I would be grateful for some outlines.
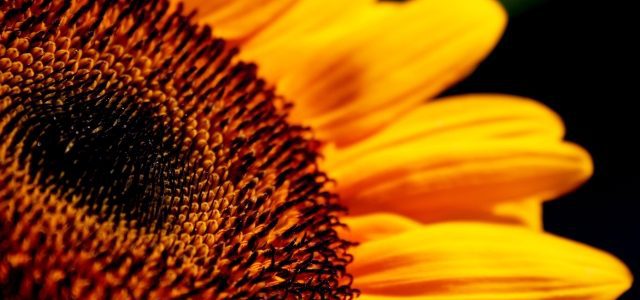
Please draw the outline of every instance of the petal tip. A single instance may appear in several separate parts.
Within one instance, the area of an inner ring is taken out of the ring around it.
[[[575,154],[576,180],[578,183],[578,185],[586,182],[593,176],[594,172],[594,166],[592,157],[590,153],[585,149],[578,145],[569,143],[575,150]]]

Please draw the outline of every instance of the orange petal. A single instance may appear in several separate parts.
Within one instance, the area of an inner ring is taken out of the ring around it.
[[[354,286],[362,291],[364,299],[450,299],[483,299],[490,300],[507,299],[512,300],[523,299],[613,299],[629,288],[632,280],[628,269],[614,257],[590,247],[549,235],[512,226],[476,223],[445,223],[425,227],[386,239],[364,243],[355,249],[355,260],[349,270],[355,277]]]
[[[412,216],[419,220],[424,224],[453,221],[473,221],[494,223],[523,226],[533,230],[543,231],[542,220],[542,205],[540,200],[515,200],[510,202],[497,203],[490,205],[481,205],[477,204],[457,207],[453,206],[448,206],[434,207],[425,212],[420,216]],[[355,235],[360,236],[363,234],[356,231]],[[364,217],[370,214],[365,214]]]
[[[525,226],[535,230],[542,230],[542,208],[539,200],[524,200],[523,201],[509,202],[497,205],[484,210],[480,209],[461,211],[457,211],[451,210],[443,212],[430,212],[442,218],[434,218],[434,222],[451,221],[481,221],[493,223],[499,223]],[[341,237],[347,240],[360,243],[387,238],[420,228],[425,225],[414,220],[401,215],[383,212],[356,216],[341,217],[341,221],[348,226],[337,228]]]
[[[515,223],[523,222],[535,228],[539,227],[540,208],[531,204],[521,213],[500,203],[522,201],[527,199],[546,200],[556,197],[575,188],[592,174],[592,166],[589,154],[578,146],[560,141],[564,131],[561,121],[553,112],[536,102],[515,97],[494,95],[469,95],[450,98],[425,105],[404,116],[384,130],[357,144],[326,153],[327,160],[324,166],[338,182],[338,191],[353,214],[360,214],[386,211],[407,216],[423,222],[431,222],[455,219],[488,220]]]
[[[220,0],[216,1],[204,0],[186,0],[184,2],[188,11],[195,9],[198,12],[196,17],[200,23],[208,24],[213,27],[216,35],[229,40],[244,40],[257,33],[286,13],[299,0],[268,0],[259,2],[244,0]]]
[[[543,211],[541,201],[536,199],[529,199],[531,200],[526,200],[511,202],[500,203],[493,207],[492,211],[492,215],[499,219],[504,223],[509,223],[527,226],[528,228],[541,231],[543,230],[543,221],[542,217]]]
[[[421,227],[421,224],[415,221],[400,215],[385,213],[377,213],[379,214],[374,214],[352,217],[344,217],[340,220],[345,223],[349,228],[342,229],[340,233],[342,237],[350,241],[357,242],[364,242],[373,240],[382,239],[402,233],[407,231],[414,230]]]
[[[475,207],[489,207],[498,203],[532,198],[545,200],[554,198],[573,189],[589,178],[592,172],[591,160],[587,152],[574,144],[555,142],[542,143],[538,140],[513,139],[507,140],[473,141],[438,144],[409,143],[393,148],[370,153],[343,165],[333,167],[331,173],[338,182],[338,192],[353,214],[358,214],[385,211],[402,214],[423,222],[432,221],[430,213],[447,210],[457,211]]]
[[[245,59],[257,61],[265,78],[276,81],[279,91],[295,102],[294,119],[314,126],[320,138],[344,145],[359,139],[379,129],[402,113],[428,98],[432,97],[472,71],[495,45],[505,25],[507,15],[495,0],[427,0],[403,2],[380,2],[372,0],[328,0],[324,1],[302,1],[281,18],[245,44],[242,55]]]
[[[564,135],[564,127],[562,121],[558,115],[543,105],[533,100],[516,96],[493,94],[472,94],[448,97],[420,106],[401,116],[383,130],[354,145],[339,149],[338,156],[331,157],[329,164],[333,163],[338,164],[380,149],[394,147],[404,143],[414,143],[419,139],[426,144],[441,143],[452,141],[462,141],[496,139],[507,139],[525,137],[529,139],[537,138],[548,141],[561,140]]]

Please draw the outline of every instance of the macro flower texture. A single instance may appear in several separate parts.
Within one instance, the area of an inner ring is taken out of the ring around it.
[[[615,299],[631,286],[632,277],[624,264],[605,252],[543,232],[542,203],[574,190],[591,176],[594,167],[587,151],[563,139],[564,129],[560,117],[534,100],[499,94],[471,94],[439,98],[440,93],[472,72],[498,41],[508,21],[502,6],[495,0],[423,0],[383,2],[372,0],[186,0],[0,0],[0,299],[411,299],[446,300]]]

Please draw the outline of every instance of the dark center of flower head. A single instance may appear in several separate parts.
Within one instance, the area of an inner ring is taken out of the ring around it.
[[[286,123],[288,105],[256,76],[256,66],[235,60],[236,49],[228,47],[224,40],[212,38],[210,27],[198,27],[179,7],[174,10],[166,0],[144,1],[114,0],[19,0],[0,3],[0,298],[77,299],[127,299],[348,298],[354,295],[344,268],[351,258],[345,251],[350,244],[337,236],[339,206],[335,196],[325,189],[326,178],[315,166],[318,144],[309,138],[309,130]]]

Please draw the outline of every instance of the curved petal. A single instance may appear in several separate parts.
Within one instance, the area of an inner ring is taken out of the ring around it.
[[[507,139],[525,137],[529,139],[537,138],[548,141],[561,140],[565,132],[561,118],[547,107],[533,100],[515,96],[495,94],[470,94],[444,98],[418,107],[402,116],[379,132],[356,144],[343,148],[336,149],[335,155],[328,157],[328,167],[346,162],[370,152],[393,147],[407,143],[414,143],[419,140],[425,144],[442,143],[452,141],[463,141],[497,139]]]
[[[429,211],[430,224],[436,222],[467,221],[479,221],[493,223],[517,225],[540,231],[543,230],[542,223],[542,207],[539,200],[523,200],[522,201],[502,203],[488,209],[467,209],[439,211]],[[426,224],[398,214],[383,212],[354,216],[342,217],[341,221],[348,226],[337,228],[342,238],[353,242],[360,243],[383,239],[418,229]]]
[[[185,0],[186,10],[197,10],[197,18],[199,22],[211,25],[214,29],[217,36],[221,36],[228,40],[245,40],[259,32],[285,14],[299,0],[268,0],[259,2],[246,0],[220,0],[216,1],[204,0]]]
[[[492,210],[492,216],[494,216],[504,223],[508,223],[522,225],[534,230],[543,231],[543,208],[540,200],[536,199],[527,199],[529,200],[524,200],[497,204]]]
[[[506,23],[506,14],[496,0],[428,0],[404,2],[380,2],[372,0],[328,0],[324,1],[302,1],[281,18],[245,44],[241,56],[246,59],[258,62],[261,74],[277,83],[279,91],[295,102],[293,119],[314,126],[320,138],[344,145],[360,139],[381,128],[394,118],[423,101],[438,94],[454,82],[468,74],[486,56],[496,43]]]
[[[404,297],[411,299],[523,299],[613,299],[630,287],[631,275],[625,266],[614,257],[584,245],[549,235],[511,226],[476,223],[445,223],[425,227],[386,239],[364,243],[356,248],[354,255],[356,259],[349,270],[355,277],[354,286],[362,290],[365,299],[396,299]]]
[[[519,202],[527,199],[548,200],[574,189],[592,175],[592,164],[589,154],[578,146],[560,141],[565,131],[558,116],[545,107],[533,101],[516,97],[495,95],[470,95],[449,98],[424,105],[368,139],[352,146],[327,152],[325,167],[339,183],[338,191],[353,214],[360,214],[384,211],[400,214],[425,222],[459,219],[491,220],[498,216],[506,216],[517,223],[521,221],[534,227],[539,227],[539,208],[532,204],[520,215],[507,202]]]
[[[499,203],[532,198],[546,200],[554,198],[573,189],[590,177],[592,170],[590,157],[586,151],[574,144],[554,142],[542,143],[537,140],[514,139],[510,140],[472,141],[426,146],[420,143],[403,145],[395,148],[370,153],[332,170],[332,174],[339,184],[337,190],[352,214],[359,214],[384,211],[402,214],[423,222],[434,221],[430,212],[452,210],[459,211],[468,208],[489,208]]]
[[[340,234],[344,239],[354,242],[363,242],[382,239],[420,228],[423,225],[413,220],[399,215],[387,213],[378,213],[361,216],[349,217],[340,218],[348,227],[341,229]]]

